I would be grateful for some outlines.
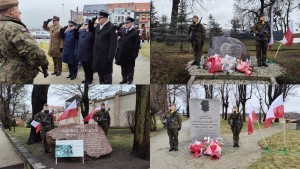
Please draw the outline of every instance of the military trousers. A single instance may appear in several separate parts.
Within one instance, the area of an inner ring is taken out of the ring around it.
[[[102,84],[112,84],[112,73],[99,73],[98,71],[99,79],[99,83]]]
[[[202,51],[204,42],[203,40],[195,39],[192,41],[192,45],[195,62],[196,61],[199,63],[201,60]]]
[[[108,133],[108,131],[109,127],[105,125],[100,125],[100,126],[103,130],[106,136]]]
[[[268,40],[256,40],[256,45],[257,61],[258,65],[261,65],[262,63],[266,63],[267,48],[268,46]]]
[[[46,138],[46,132],[47,134],[48,130],[41,130],[40,133],[42,139],[42,143],[44,151],[44,152],[48,152],[49,150],[48,143],[47,145]]]
[[[231,128],[233,135],[233,140],[234,146],[240,145],[239,144],[239,135],[241,131],[241,128],[239,127],[233,127]]]
[[[92,62],[88,62],[82,61],[83,71],[84,69],[85,81],[88,82],[92,82],[93,80],[93,73],[92,66]]]
[[[123,81],[128,81],[126,82],[131,83],[133,82],[134,72],[134,67],[132,66],[125,65],[121,65],[121,70]]]
[[[52,57],[53,60],[54,70],[55,73],[61,73],[62,71],[62,58],[60,57]]]
[[[178,148],[178,128],[173,128],[169,129],[168,127],[167,131],[169,138],[169,143],[171,148]]]

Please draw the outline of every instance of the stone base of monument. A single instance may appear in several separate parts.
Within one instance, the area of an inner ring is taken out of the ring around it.
[[[82,125],[74,124],[68,124],[66,125],[62,125],[48,132],[46,138],[47,138],[47,142],[50,147],[50,151],[54,153],[55,147],[55,141],[58,140],[83,140],[84,142],[84,153],[85,159],[91,159],[106,155],[112,152],[112,148],[102,128],[95,124],[80,124]]]
[[[258,67],[257,64],[257,60],[255,56],[251,56],[250,58],[252,63],[253,71],[252,76],[248,77],[243,73],[236,71],[231,74],[226,74],[225,72],[209,73],[208,70],[202,68],[202,69],[196,66],[191,66],[192,61],[188,62],[186,67],[189,72],[190,76],[189,84],[212,84],[216,83],[237,84],[249,84],[256,83],[260,82],[268,84],[277,84],[276,79],[276,77],[278,77],[282,75],[284,71],[284,68],[279,65],[275,63],[267,63],[269,67]]]

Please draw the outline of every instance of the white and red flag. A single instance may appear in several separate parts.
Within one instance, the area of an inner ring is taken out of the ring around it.
[[[279,118],[284,118],[284,107],[283,100],[283,96],[282,94],[276,98],[271,105],[267,113],[264,127],[267,128],[271,124],[274,119]]]
[[[86,116],[83,120],[83,121],[88,122],[89,122],[89,120],[93,118],[93,116],[97,111],[101,110],[101,107],[100,106],[98,107],[94,110],[87,115],[89,116]]]
[[[75,99],[62,114],[57,120],[58,121],[70,118],[77,117],[78,115],[77,110],[77,106],[76,99]]]
[[[33,120],[31,123],[32,126],[36,128],[36,133],[38,133],[39,132],[41,127],[41,123],[37,122],[38,121]]]
[[[289,27],[288,28],[288,29],[284,36],[283,40],[281,42],[286,46],[291,46],[293,42],[294,36]]]
[[[252,134],[253,132],[253,122],[258,120],[255,112],[253,108],[251,103],[250,103],[248,115],[248,135]]]

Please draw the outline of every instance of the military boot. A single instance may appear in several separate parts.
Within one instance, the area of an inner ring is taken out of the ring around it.
[[[262,66],[267,67],[268,67],[268,66],[265,61],[264,63],[263,61]]]
[[[174,147],[174,149],[172,150],[178,151],[178,147]]]
[[[194,60],[191,65],[192,66],[197,65],[198,64],[199,66],[199,62],[196,61],[198,60]]]
[[[169,150],[169,152],[174,150],[173,147],[170,147]]]

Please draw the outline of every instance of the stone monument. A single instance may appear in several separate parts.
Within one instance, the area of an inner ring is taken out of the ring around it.
[[[69,124],[65,125],[62,125],[57,128],[47,132],[47,142],[50,146],[50,148],[54,148],[55,146],[55,140],[83,140],[84,142],[84,154],[90,156],[88,157],[93,157],[97,158],[103,155],[110,154],[108,153],[112,152],[112,148],[102,128],[95,124]]]
[[[190,113],[190,127],[191,139],[192,141],[197,140],[202,141],[204,137],[206,137],[215,138],[220,137],[220,101],[217,99],[190,99],[189,101]]]

